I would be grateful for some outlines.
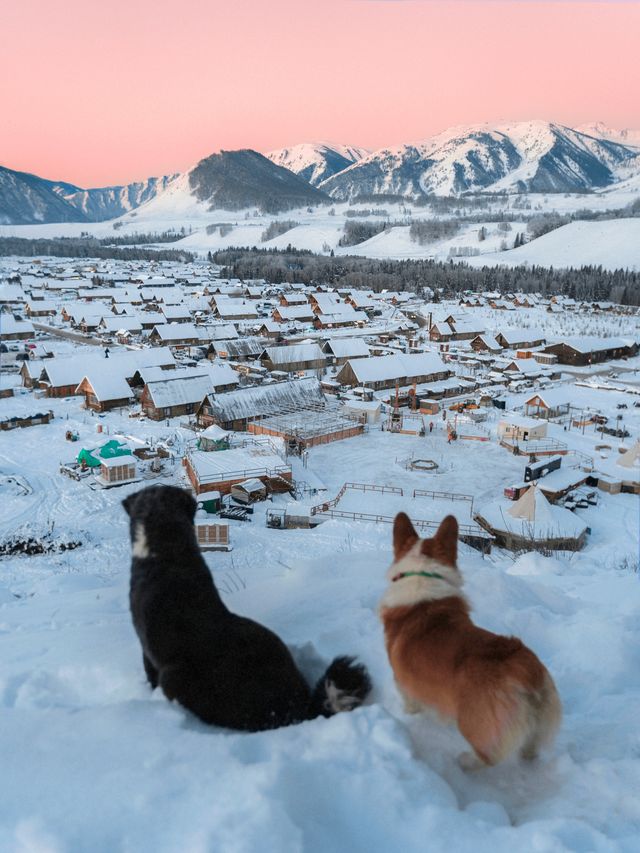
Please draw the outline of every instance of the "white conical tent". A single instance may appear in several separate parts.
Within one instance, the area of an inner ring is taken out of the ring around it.
[[[550,503],[541,491],[535,486],[531,486],[515,503],[507,512],[514,517],[538,524],[551,523],[554,521],[552,509]]]
[[[626,468],[631,468],[640,467],[640,440],[638,440],[633,447],[632,447],[623,454],[616,460],[616,464]]]

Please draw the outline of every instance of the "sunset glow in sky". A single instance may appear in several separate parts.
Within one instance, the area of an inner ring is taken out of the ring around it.
[[[2,44],[0,165],[86,186],[121,183],[185,169],[219,148],[249,147],[264,151],[305,141],[330,140],[374,148],[424,138],[455,124],[539,118],[571,124],[600,120],[614,127],[640,127],[640,2],[561,0],[191,0],[63,0],[24,0],[2,4]]]

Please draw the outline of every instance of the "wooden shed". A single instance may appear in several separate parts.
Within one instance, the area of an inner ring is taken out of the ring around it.
[[[102,485],[106,487],[125,484],[136,480],[137,474],[135,458],[129,455],[117,456],[110,458],[104,458],[100,460],[100,472],[96,479]]]
[[[215,521],[205,515],[197,513],[194,522],[196,537],[202,551],[215,550],[230,551],[232,547],[230,542],[229,529],[228,523],[217,519]]]

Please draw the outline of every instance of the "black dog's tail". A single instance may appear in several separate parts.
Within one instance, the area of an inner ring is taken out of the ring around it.
[[[361,705],[371,690],[371,681],[367,670],[364,665],[356,663],[354,658],[343,656],[335,659],[318,682],[312,696],[310,711],[310,719],[320,716],[329,717],[339,712],[350,711]]]

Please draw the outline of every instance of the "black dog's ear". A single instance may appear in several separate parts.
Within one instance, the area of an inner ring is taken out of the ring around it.
[[[180,490],[180,496],[181,506],[191,521],[193,521],[197,507],[197,504],[195,500],[189,492],[185,490]]]
[[[131,511],[133,507],[134,502],[135,494],[133,494],[121,501],[122,505],[129,516],[131,515]]]

